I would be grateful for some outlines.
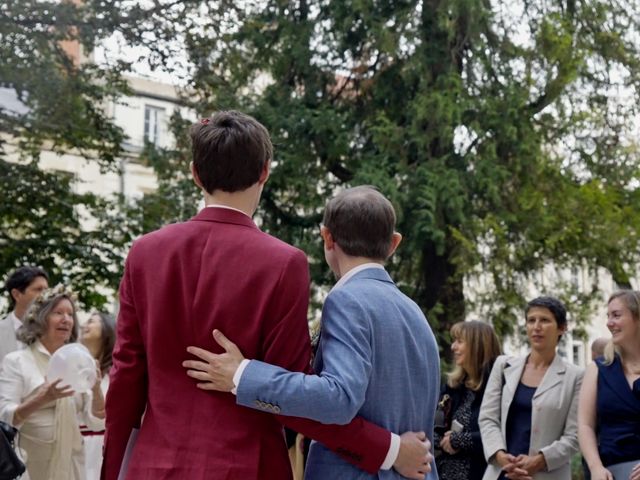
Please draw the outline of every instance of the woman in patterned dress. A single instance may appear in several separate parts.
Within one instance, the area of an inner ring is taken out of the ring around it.
[[[457,322],[451,329],[451,336],[453,340],[452,349],[455,368],[448,376],[448,380],[441,395],[440,408],[445,412],[443,428],[437,429],[434,443],[441,450],[435,459],[440,480],[480,480],[486,467],[478,423],[478,416],[487,379],[495,360],[500,354],[499,341],[493,329],[489,324],[479,321]]]

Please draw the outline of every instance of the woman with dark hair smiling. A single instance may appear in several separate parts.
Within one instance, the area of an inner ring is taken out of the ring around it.
[[[578,399],[583,373],[581,369],[564,361],[557,353],[557,347],[560,339],[567,329],[566,309],[560,301],[551,297],[539,297],[529,302],[525,310],[526,330],[531,352],[519,358],[499,357],[491,372],[480,411],[479,422],[485,454],[488,464],[483,480],[495,480],[499,478],[518,480],[530,479],[539,480],[571,480],[570,462],[573,455],[578,451],[577,430],[577,411]]]
[[[105,313],[97,312],[91,315],[81,328],[81,343],[86,346],[98,364],[102,378],[100,385],[102,394],[106,396],[109,382],[109,373],[112,363],[112,353],[115,342],[115,322],[112,316]],[[81,432],[84,437],[86,480],[99,480],[102,462],[102,452],[104,441],[104,430],[94,431],[81,424]]]
[[[112,353],[115,342],[115,322],[112,316],[105,313],[96,312],[91,315],[81,328],[81,343],[86,346],[98,363],[103,379],[107,377],[112,364]]]
[[[62,285],[44,293],[36,299],[18,332],[18,338],[26,345],[25,349],[10,353],[5,357],[0,374],[0,418],[20,430],[19,446],[27,452],[26,465],[30,480],[84,480],[84,454],[78,422],[78,417],[93,429],[104,429],[104,400],[97,381],[90,393],[76,393],[58,379],[45,378],[52,355],[65,344],[75,342],[77,338],[77,319],[73,296]]]

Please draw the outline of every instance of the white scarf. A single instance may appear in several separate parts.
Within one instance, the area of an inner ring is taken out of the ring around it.
[[[72,396],[56,400],[55,405],[53,454],[49,466],[49,471],[47,476],[48,480],[66,480],[79,478],[77,470],[78,466],[74,459],[74,453],[83,452],[82,439],[77,421],[75,404]],[[44,378],[47,370],[50,357],[37,349],[38,341],[29,347],[38,367]]]

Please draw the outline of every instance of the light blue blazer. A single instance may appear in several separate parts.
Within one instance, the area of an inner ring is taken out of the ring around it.
[[[432,331],[421,309],[397,288],[384,269],[368,268],[357,273],[342,286],[331,291],[323,307],[321,336],[314,366],[317,376],[294,373],[257,361],[250,361],[237,388],[237,403],[245,406],[279,413],[283,415],[311,418],[323,423],[345,424],[358,415],[395,433],[410,431],[424,431],[433,440],[434,415],[438,398],[440,377],[438,348]],[[346,462],[317,442],[312,442],[305,473],[305,479],[395,479],[403,478],[393,470],[379,471],[377,475],[370,475]],[[434,462],[429,480],[438,479]]]

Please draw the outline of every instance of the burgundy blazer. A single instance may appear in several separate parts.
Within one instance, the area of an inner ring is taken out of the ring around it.
[[[324,425],[305,419],[278,416],[238,406],[232,394],[199,390],[181,363],[190,356],[186,351],[187,346],[194,345],[220,353],[222,349],[212,339],[212,329],[218,328],[239,347],[246,357],[258,359],[295,371],[306,371],[309,365],[310,347],[307,323],[309,286],[308,265],[303,252],[259,230],[249,217],[230,209],[206,208],[188,222],[170,225],[142,237],[134,243],[129,253],[120,287],[120,308],[117,324],[117,336],[106,402],[106,428],[102,479],[116,480],[131,430],[141,427],[129,465],[127,479],[250,480],[292,478],[282,426],[287,426],[321,442],[351,463],[371,473],[377,472],[390,446],[390,433],[359,418],[344,426]]]

